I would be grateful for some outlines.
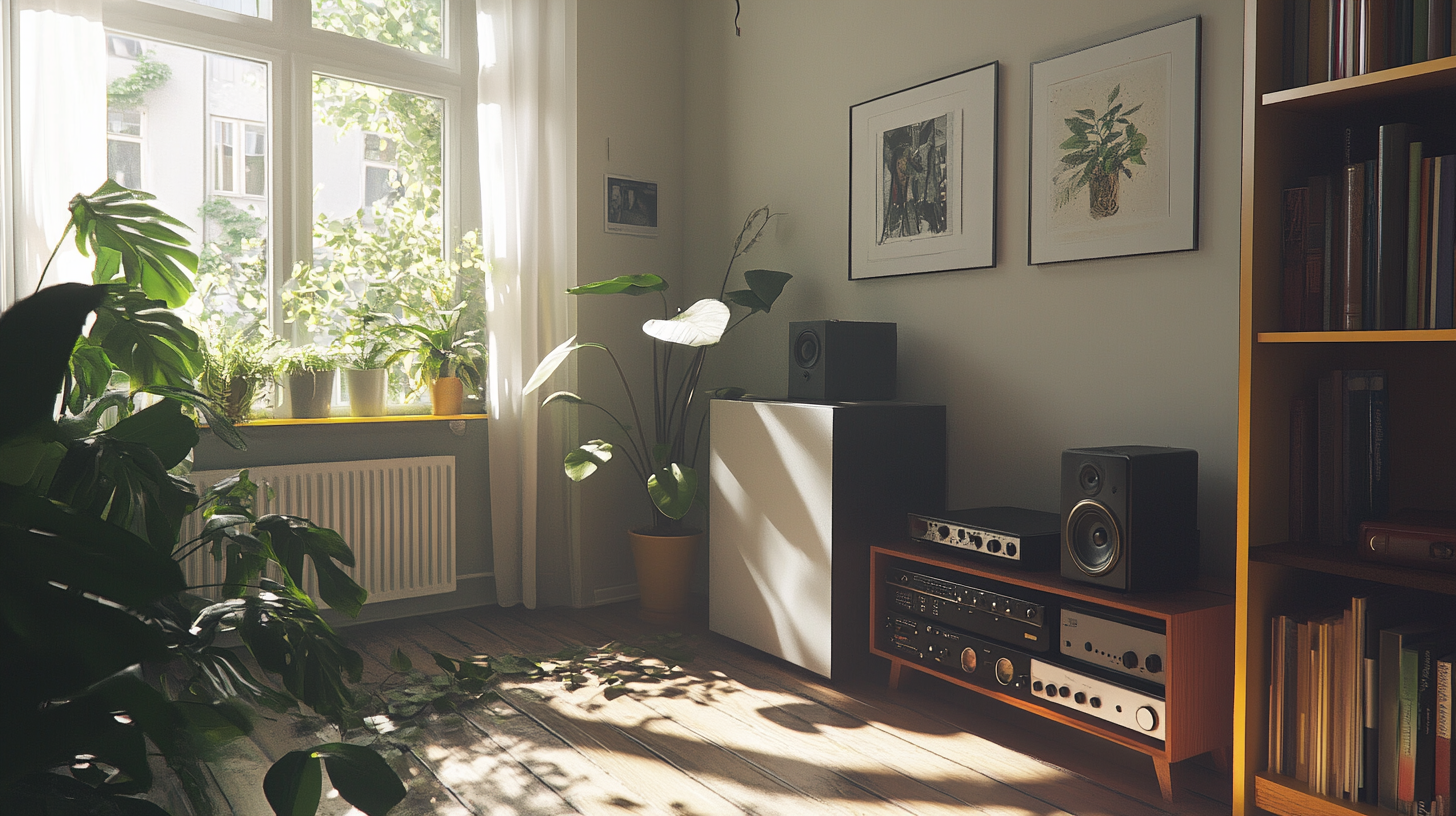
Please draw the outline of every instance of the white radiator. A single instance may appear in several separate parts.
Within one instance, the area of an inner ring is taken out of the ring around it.
[[[305,517],[320,526],[335,529],[354,552],[356,565],[343,569],[368,591],[371,603],[449,592],[455,590],[455,457],[426,457],[248,468],[250,479],[260,486],[256,515],[275,513]],[[181,562],[189,587],[221,583],[225,575],[224,562],[214,560],[206,547]],[[213,484],[235,474],[236,470],[195,471],[189,478],[201,493]],[[183,523],[182,540],[187,541],[199,534],[204,519],[196,512]],[[302,588],[318,601],[316,574],[310,561],[305,567]]]

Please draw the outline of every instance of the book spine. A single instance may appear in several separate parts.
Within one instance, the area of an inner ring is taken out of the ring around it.
[[[1309,8],[1308,67],[1308,82],[1312,84],[1327,81],[1332,78],[1330,72],[1330,20],[1331,0],[1311,0]]]
[[[1317,411],[1313,399],[1297,398],[1291,402],[1290,431],[1289,540],[1293,542],[1311,542],[1317,539],[1318,512],[1317,501]]]
[[[1424,145],[1422,141],[1412,141],[1409,147],[1407,188],[1407,227],[1405,265],[1405,297],[1403,326],[1407,329],[1417,329],[1418,311],[1418,298],[1421,220],[1421,175]]]
[[[1362,329],[1374,330],[1379,326],[1381,304],[1378,296],[1379,272],[1379,209],[1378,204],[1380,193],[1377,159],[1364,162],[1364,194],[1363,275]]]
[[[1436,704],[1435,661],[1437,657],[1431,644],[1423,644],[1414,650],[1417,657],[1415,743],[1415,760],[1413,790],[1414,812],[1421,816],[1431,816],[1434,802],[1435,752],[1435,712]]]
[[[1405,122],[1381,125],[1378,130],[1376,217],[1376,261],[1371,289],[1375,298],[1371,315],[1375,320],[1374,328],[1381,331],[1404,327],[1406,266],[1405,261],[1408,241],[1407,216],[1409,209],[1410,146],[1411,126]]]
[[[1270,670],[1268,712],[1267,770],[1272,773],[1280,774],[1284,773],[1282,762],[1282,664],[1282,616],[1275,616],[1270,619]]]
[[[1388,48],[1390,34],[1389,29],[1391,18],[1390,8],[1391,0],[1364,0],[1364,72],[1368,73],[1383,70],[1390,67]],[[1304,24],[1308,25],[1308,13],[1305,9]]]
[[[1412,62],[1420,62],[1429,59],[1429,45],[1430,39],[1429,28],[1431,19],[1429,8],[1431,4],[1428,0],[1415,0],[1413,10],[1412,51]]]
[[[1389,453],[1388,430],[1388,380],[1384,370],[1372,370],[1367,378],[1369,407],[1368,445],[1369,449],[1369,519],[1376,520],[1384,519],[1389,511]]]
[[[1303,310],[1305,299],[1307,217],[1309,201],[1309,191],[1307,187],[1284,190],[1281,233],[1283,278],[1283,330],[1288,331],[1298,331],[1304,328]]]
[[[1319,0],[1292,0],[1294,7],[1294,29],[1291,36],[1293,50],[1286,53],[1286,58],[1291,64],[1290,87],[1297,87],[1309,84],[1309,56],[1311,3]]]
[[[1422,158],[1421,166],[1420,193],[1419,253],[1417,261],[1417,319],[1416,328],[1428,328],[1428,322],[1426,309],[1430,262],[1432,209],[1431,183],[1434,158]]]
[[[1297,757],[1297,736],[1299,727],[1298,710],[1299,689],[1298,684],[1299,640],[1298,623],[1293,617],[1281,616],[1283,628],[1283,692],[1282,709],[1284,722],[1282,728],[1283,752],[1282,760],[1283,774],[1291,777],[1296,773]]]
[[[1429,6],[1428,59],[1437,59],[1450,56],[1451,12],[1450,0],[1430,0]]]
[[[1400,674],[1399,697],[1399,750],[1397,772],[1397,813],[1413,815],[1415,796],[1416,738],[1417,698],[1419,658],[1414,650],[1402,647],[1399,658]]]
[[[1363,328],[1362,299],[1364,286],[1363,279],[1365,206],[1364,202],[1365,180],[1365,167],[1363,163],[1353,163],[1346,166],[1343,202],[1345,206],[1342,221],[1345,227],[1341,256],[1344,275],[1340,287],[1342,297],[1340,330],[1358,330]]]
[[[1438,230],[1436,267],[1435,272],[1436,282],[1432,328],[1453,328],[1452,278],[1453,274],[1453,240],[1456,240],[1456,156],[1442,156],[1440,186],[1440,222]]]
[[[1326,296],[1324,290],[1326,274],[1329,224],[1327,219],[1329,196],[1327,177],[1316,176],[1309,179],[1305,209],[1305,267],[1301,329],[1307,331],[1318,331],[1323,329],[1324,318],[1322,311]]]
[[[1452,669],[1453,655],[1448,655],[1439,659],[1436,664],[1436,710],[1434,752],[1434,771],[1433,790],[1436,814],[1446,814],[1450,812],[1451,794],[1451,752],[1450,748],[1452,707]]]
[[[1297,780],[1307,782],[1311,781],[1312,733],[1311,706],[1314,677],[1312,661],[1312,622],[1300,621],[1297,625],[1297,667],[1296,671],[1297,693],[1297,721],[1296,736],[1297,740],[1295,774]]]
[[[1318,508],[1319,542],[1326,546],[1339,546],[1343,538],[1345,505],[1342,487],[1344,480],[1343,431],[1344,421],[1343,372],[1339,370],[1320,376],[1317,407],[1319,428],[1318,451]]]
[[[1339,189],[1334,176],[1324,175],[1311,178],[1309,186],[1312,188],[1319,187],[1325,191],[1324,202],[1323,259],[1321,299],[1318,309],[1318,329],[1327,331],[1332,328],[1332,304],[1337,303],[1334,293],[1336,274],[1338,241],[1336,237],[1340,233],[1339,216],[1340,207],[1338,203]]]
[[[1412,53],[1414,0],[1394,0],[1394,16],[1392,36],[1392,67],[1411,64],[1412,60]]]
[[[1350,370],[1345,372],[1345,381],[1343,394],[1344,410],[1343,446],[1344,459],[1342,491],[1346,517],[1341,544],[1352,545],[1357,539],[1359,523],[1370,518],[1369,458],[1370,444],[1369,435],[1370,409],[1368,372],[1364,370]]]
[[[1377,800],[1379,807],[1397,811],[1401,737],[1400,693],[1402,637],[1397,631],[1383,630],[1379,634],[1378,683],[1378,719]]]

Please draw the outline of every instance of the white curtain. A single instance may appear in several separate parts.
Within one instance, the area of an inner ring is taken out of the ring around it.
[[[569,536],[574,533],[559,504],[541,502],[543,476],[554,481],[543,492],[558,496],[559,466],[542,466],[544,462],[559,462],[560,429],[545,425],[564,421],[561,412],[540,413],[538,395],[523,399],[520,389],[544,354],[569,334],[566,298],[561,294],[574,280],[575,140],[574,53],[575,0],[477,0],[481,62],[479,112],[484,219],[495,250],[488,292],[489,404],[489,447],[494,568],[499,604],[537,606],[541,582],[538,540],[544,529]]]
[[[90,193],[106,178],[106,66],[105,33],[101,23],[101,0],[18,0],[18,23],[13,42],[16,49],[15,119],[18,147],[15,177],[17,199],[15,233],[18,265],[12,283],[15,300],[32,294],[46,261],[69,220],[68,203],[76,193]],[[69,239],[44,279],[47,285],[68,281],[89,282],[92,261],[79,255]]]

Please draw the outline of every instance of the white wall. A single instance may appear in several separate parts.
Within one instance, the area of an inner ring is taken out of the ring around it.
[[[749,266],[783,269],[795,275],[772,314],[758,316],[714,351],[704,386],[740,385],[767,396],[786,393],[788,321],[825,318],[892,321],[898,323],[900,398],[948,405],[951,508],[1006,504],[1057,510],[1060,451],[1071,446],[1158,443],[1196,448],[1201,458],[1200,513],[1206,571],[1232,575],[1234,546],[1242,5],[1212,0],[1150,3],[1136,0],[780,0],[742,3],[740,38],[734,35],[734,0],[695,0],[686,4],[684,242],[690,296],[715,295],[733,237],[748,210],[765,203],[791,214],[775,235],[748,256]],[[1200,249],[1194,252],[1036,266],[1026,264],[1029,64],[1195,15],[1203,15]],[[994,60],[1001,65],[998,253],[996,268],[854,282],[847,281],[849,106]],[[619,26],[642,26],[634,14],[617,13]],[[583,156],[599,148],[583,130]]]

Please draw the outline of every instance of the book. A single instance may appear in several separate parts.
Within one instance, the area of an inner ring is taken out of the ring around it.
[[[1305,187],[1286,189],[1283,194],[1281,234],[1281,260],[1283,272],[1283,330],[1288,331],[1301,331],[1304,327],[1307,220],[1309,201],[1309,189]]]
[[[1414,723],[1415,739],[1415,758],[1413,788],[1413,811],[1421,816],[1428,816],[1434,812],[1435,802],[1434,790],[1436,770],[1435,744],[1436,739],[1437,675],[1436,661],[1454,646],[1449,633],[1441,633],[1417,639],[1408,650],[1415,653],[1416,669],[1416,715]]]
[[[1378,269],[1379,261],[1378,253],[1379,181],[1377,160],[1364,161],[1364,216],[1362,240],[1363,264],[1363,293],[1361,329],[1375,330],[1379,322],[1379,312],[1380,304],[1377,298]]]
[[[1391,810],[1398,810],[1401,776],[1402,736],[1414,737],[1414,732],[1405,733],[1402,728],[1413,726],[1414,711],[1408,711],[1402,720],[1402,651],[1405,647],[1405,641],[1433,631],[1439,626],[1430,622],[1416,622],[1380,629],[1378,667],[1378,723],[1377,804]],[[1409,766],[1412,802],[1413,798],[1414,747],[1412,742]],[[1414,689],[1413,684],[1410,689],[1413,699]]]
[[[1361,50],[1360,73],[1370,73],[1386,69],[1390,66],[1388,53],[1391,0],[1361,0],[1358,4],[1360,11],[1360,38]],[[1308,11],[1304,9],[1303,24],[1308,27]]]
[[[1289,540],[1293,542],[1312,542],[1318,540],[1318,416],[1315,401],[1307,398],[1297,398],[1291,401],[1290,430]]]
[[[1453,304],[1452,297],[1454,242],[1456,238],[1456,156],[1442,156],[1440,163],[1438,216],[1436,250],[1433,269],[1433,301],[1431,329],[1453,328]]]
[[[1415,0],[1393,0],[1393,8],[1391,58],[1392,67],[1411,64],[1413,60],[1413,23]]]
[[[1371,508],[1370,465],[1370,405],[1369,390],[1374,370],[1344,370],[1342,435],[1343,463],[1341,486],[1343,498],[1344,518],[1341,546],[1352,546],[1356,541],[1359,523],[1370,519]]]
[[[1419,140],[1410,143],[1408,170],[1407,234],[1404,329],[1418,329],[1418,298],[1422,204],[1422,175],[1424,143]]]
[[[1381,520],[1389,514],[1389,461],[1388,418],[1388,378],[1384,370],[1370,370],[1367,375],[1368,419],[1368,475],[1364,481],[1368,494],[1366,505],[1367,517],[1360,521]]]
[[[1438,59],[1451,55],[1451,5],[1450,0],[1429,0],[1429,15],[1427,55],[1427,59]]]
[[[1333,292],[1336,275],[1336,254],[1337,236],[1340,232],[1338,199],[1339,195],[1335,177],[1330,175],[1316,175],[1309,178],[1308,185],[1311,190],[1312,202],[1318,197],[1323,201],[1322,260],[1320,291],[1317,307],[1318,320],[1307,323],[1311,330],[1328,330],[1332,328],[1332,304],[1336,302]]]
[[[1311,715],[1311,688],[1314,681],[1311,623],[1307,620],[1296,623],[1296,722],[1295,779],[1309,783],[1310,777],[1312,720]]]
[[[1381,125],[1378,130],[1376,170],[1375,264],[1371,273],[1370,293],[1374,296],[1373,303],[1367,302],[1373,330],[1385,330],[1403,328],[1405,324],[1406,251],[1409,240],[1407,221],[1410,205],[1409,187],[1411,146],[1413,125],[1402,122]]]
[[[1318,476],[1318,537],[1321,545],[1338,547],[1342,544],[1346,527],[1345,513],[1344,478],[1344,371],[1337,370],[1320,376],[1317,396],[1318,428],[1317,458]]]
[[[1346,164],[1342,196],[1343,210],[1341,218],[1344,230],[1340,261],[1343,276],[1339,286],[1341,297],[1339,330],[1358,330],[1363,328],[1364,257],[1365,191],[1365,166],[1363,162]]]
[[[1330,61],[1331,55],[1331,31],[1330,27],[1332,4],[1331,0],[1311,0],[1309,8],[1309,25],[1307,81],[1311,84],[1328,81],[1332,78]]]
[[[1399,743],[1396,764],[1397,772],[1396,811],[1401,814],[1413,814],[1415,797],[1417,681],[1418,657],[1412,649],[1402,648],[1397,657],[1399,679],[1397,689]]]
[[[1428,327],[1427,307],[1427,292],[1430,264],[1432,209],[1431,183],[1433,167],[1436,160],[1432,157],[1422,158],[1420,189],[1419,253],[1417,261],[1417,307],[1416,328],[1424,329]]]
[[[1329,273],[1331,238],[1332,205],[1328,176],[1316,176],[1309,177],[1307,188],[1308,193],[1305,211],[1305,262],[1304,301],[1302,309],[1302,331],[1320,331],[1326,327],[1325,307],[1326,299],[1325,288]]]
[[[1434,812],[1440,816],[1451,813],[1451,769],[1452,668],[1456,653],[1442,655],[1436,662],[1435,698],[1436,702],[1435,721],[1433,797],[1434,801]]]
[[[1421,62],[1429,59],[1430,23],[1429,0],[1414,0],[1412,19],[1411,44],[1412,62]]]
[[[1352,596],[1350,607],[1355,630],[1352,640],[1353,659],[1360,661],[1363,670],[1358,691],[1361,703],[1362,736],[1360,742],[1359,801],[1377,805],[1379,800],[1380,774],[1380,675],[1378,670],[1383,631],[1397,626],[1417,614],[1418,602],[1407,592],[1385,590],[1377,593]]]

